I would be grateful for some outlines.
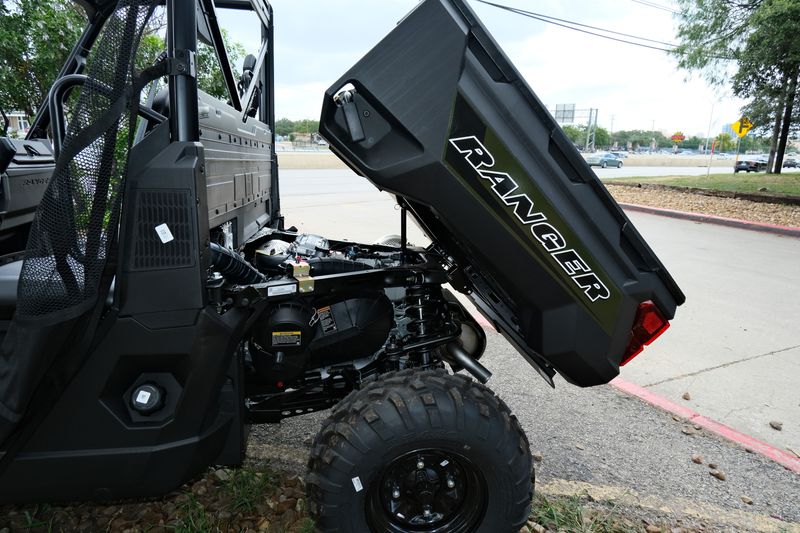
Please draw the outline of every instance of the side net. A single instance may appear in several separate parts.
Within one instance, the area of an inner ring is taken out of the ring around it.
[[[16,313],[0,349],[0,445],[18,429],[30,427],[22,422],[26,413],[43,411],[53,401],[85,355],[99,316],[100,297],[106,294],[111,283],[123,188],[142,78],[137,78],[134,65],[137,48],[157,0],[121,0],[105,25],[88,59],[87,79],[73,108],[53,175],[33,220],[18,286]],[[5,463],[0,453],[0,474]]]
[[[32,225],[18,288],[17,319],[52,323],[78,316],[95,305],[98,297],[101,278],[117,232],[121,195],[129,147],[130,115],[128,111],[134,78],[134,61],[138,44],[152,10],[153,0],[122,0],[106,24],[89,60],[88,79],[82,88],[69,123],[54,173],[37,211]]]

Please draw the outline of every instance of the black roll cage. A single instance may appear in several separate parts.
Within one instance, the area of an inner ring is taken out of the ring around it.
[[[165,0],[160,3],[166,7],[167,19],[167,56],[174,63],[192,62],[200,40],[214,48],[230,99],[229,104],[241,113],[241,119],[244,123],[250,118],[246,112],[254,98],[258,98],[258,119],[269,127],[272,133],[272,146],[275,140],[274,125],[275,121],[273,85],[274,73],[274,56],[273,11],[267,0]],[[244,95],[240,96],[235,76],[230,64],[217,17],[217,9],[229,9],[251,11],[257,16],[261,26],[261,43],[254,71],[254,79]],[[184,75],[169,76],[170,128],[172,141],[198,141],[197,82],[192,69],[187,69]],[[88,22],[80,38],[71,51],[56,80],[82,74],[86,67],[87,57],[107,20],[116,7],[118,1],[88,0],[74,0],[86,10]],[[45,138],[52,121],[50,106],[42,103],[26,138]],[[63,93],[55,94],[51,93],[47,99],[63,98]]]

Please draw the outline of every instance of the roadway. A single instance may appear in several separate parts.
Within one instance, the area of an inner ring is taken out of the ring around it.
[[[796,382],[800,373],[800,333],[795,322],[800,313],[800,284],[795,267],[800,263],[800,240],[637,213],[628,214],[688,296],[668,332],[622,371],[623,378],[779,448],[800,452],[800,391]],[[484,362],[495,374],[491,384],[516,411],[535,446],[554,461],[541,464],[545,483],[565,479],[615,487],[627,487],[640,495],[695,499],[726,509],[746,509],[737,498],[749,491],[762,500],[761,511],[800,520],[799,506],[782,507],[791,494],[800,494],[800,476],[703,432],[689,436],[681,433],[681,423],[608,387],[580,390],[558,379],[557,390],[552,392],[500,336],[492,333]],[[383,234],[398,233],[399,216],[393,199],[347,169],[281,171],[282,207],[288,225],[330,237],[370,242]],[[695,452],[723,458],[735,475],[722,485],[704,471],[701,477],[687,459]],[[273,444],[312,433],[316,418],[289,422],[267,440]],[[419,245],[428,241],[413,224],[408,227],[411,241]],[[770,421],[783,422],[782,432],[771,428]],[[641,174],[643,166],[621,169]],[[673,173],[677,167],[654,169]],[[771,491],[778,486],[785,496]],[[692,399],[681,399],[687,391]]]

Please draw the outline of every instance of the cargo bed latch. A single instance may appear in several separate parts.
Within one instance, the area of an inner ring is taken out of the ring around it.
[[[338,104],[342,109],[344,114],[345,120],[352,143],[364,141],[365,136],[359,113],[356,105],[353,99],[353,93],[350,91],[345,91],[336,96],[336,100]]]

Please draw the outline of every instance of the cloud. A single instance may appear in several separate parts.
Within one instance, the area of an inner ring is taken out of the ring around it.
[[[738,118],[742,101],[723,96],[724,90],[709,88],[699,77],[686,81],[687,73],[677,70],[675,60],[664,53],[611,41],[550,25],[471,1],[472,6],[542,101],[552,108],[561,103],[574,103],[579,108],[598,108],[600,125],[616,130],[656,128],[670,133],[682,129],[686,134],[706,133],[713,104],[714,110],[712,133]],[[338,0],[332,3],[315,0],[273,0],[276,25],[276,109],[278,116],[296,119],[317,117],[324,90],[393,28],[402,17],[417,4],[417,0]],[[610,0],[604,3],[548,0],[532,3],[528,0],[495,0],[502,3],[596,26],[668,42],[674,41],[674,23],[669,13],[626,0]],[[234,38],[253,51],[259,42],[257,26],[239,14],[219,17]]]

